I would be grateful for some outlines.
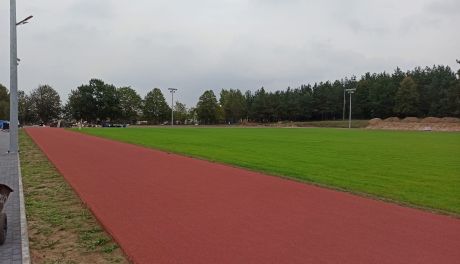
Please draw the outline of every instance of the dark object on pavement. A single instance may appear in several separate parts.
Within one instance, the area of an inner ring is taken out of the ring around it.
[[[4,204],[5,204],[7,200],[10,193],[14,191],[11,188],[6,185],[2,184],[0,184],[0,245],[3,245],[5,241],[7,232],[7,216],[3,211]]]
[[[0,130],[9,130],[9,122],[4,120],[0,120]]]

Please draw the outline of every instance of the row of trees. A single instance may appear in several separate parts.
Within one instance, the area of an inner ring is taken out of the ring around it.
[[[41,85],[27,94],[22,91],[18,91],[18,98],[19,118],[20,122],[26,124],[51,123],[61,119],[72,121],[78,121],[82,120],[94,124],[108,121],[124,123],[133,123],[139,120],[147,120],[153,124],[159,124],[170,120],[171,109],[160,89],[156,88],[149,92],[144,99],[131,87],[123,87],[117,88],[111,84],[107,84],[100,80],[93,79],[87,84],[81,85],[76,89],[71,91],[67,103],[62,105],[59,95],[55,89],[48,85]],[[9,119],[9,94],[7,89],[2,85],[0,85],[0,119]],[[175,108],[175,120],[183,123],[188,119],[190,115],[185,105],[176,101]]]
[[[344,91],[350,88],[357,88],[353,98],[353,117],[365,119],[377,117],[384,118],[392,116],[423,116],[460,116],[460,70],[456,73],[447,66],[433,66],[404,72],[397,68],[394,73],[364,74],[359,80],[355,77],[340,80],[304,85],[294,89],[288,88],[282,91],[268,92],[262,87],[254,92],[249,91],[243,92],[237,89],[222,89],[218,99],[213,90],[207,90],[200,96],[196,107],[188,109],[180,102],[175,103],[174,108],[176,120],[183,124],[187,120],[199,120],[201,124],[235,123],[245,120],[257,122],[324,120],[340,119],[346,114],[349,97]],[[62,107],[58,93],[49,85],[42,85],[27,95],[23,92],[19,92],[20,123],[50,122],[57,119],[80,120],[96,123],[106,121],[130,123],[141,120],[146,120],[153,124],[159,124],[170,120],[171,109],[160,89],[156,88],[152,90],[143,98],[131,87],[116,87],[95,78],[71,91],[66,104]],[[0,84],[0,119],[7,119],[9,110],[8,90]]]
[[[41,122],[45,123],[49,123],[60,118],[61,116],[61,102],[59,94],[49,85],[41,85],[35,89],[27,96],[23,91],[18,92],[18,97],[19,119],[21,123],[37,123]]]
[[[18,91],[18,97],[19,119],[21,123],[32,123],[43,122],[48,123],[61,117],[61,103],[59,95],[54,89],[47,85],[40,85],[37,89],[33,90],[28,96],[22,91]],[[7,88],[0,84],[0,120],[9,120],[9,104],[10,106],[9,98],[9,92]]]
[[[93,79],[87,84],[79,86],[76,90],[72,90],[67,103],[64,107],[64,114],[68,119],[83,120],[93,123],[103,122],[109,120],[113,122],[133,123],[139,120],[147,120],[153,124],[160,124],[170,119],[171,109],[167,103],[163,94],[159,88],[153,88],[143,99],[132,87],[123,87],[117,88],[111,84],[107,84],[100,80]],[[177,121],[184,123],[188,116],[187,110],[184,104],[177,101],[174,108]]]
[[[358,80],[354,77],[348,79],[317,83],[313,85],[303,85],[295,89],[289,88],[283,91],[269,92],[262,88],[253,92],[247,91],[243,94],[238,90],[221,90],[219,102],[212,90],[206,92],[200,97],[197,107],[199,119],[206,123],[213,123],[225,120],[225,122],[236,122],[243,119],[259,122],[272,122],[286,120],[295,121],[340,119],[347,113],[349,98],[344,90],[356,87],[356,91],[353,95],[353,118],[369,119],[374,117],[385,118],[392,116],[397,116],[401,117],[412,116],[424,117],[429,116],[441,117],[450,116],[460,116],[460,70],[456,73],[447,66],[434,66],[423,68],[416,68],[412,71],[402,72],[398,67],[393,74],[384,73],[376,74],[367,73]]]

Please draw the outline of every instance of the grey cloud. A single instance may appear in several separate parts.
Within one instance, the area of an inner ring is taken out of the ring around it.
[[[113,10],[111,0],[80,0],[74,2],[67,8],[66,13],[71,15],[73,17],[83,17],[86,19],[104,19],[111,18],[115,15]]]
[[[154,0],[117,1],[103,0],[70,0],[65,1],[43,0],[39,1],[22,1],[18,7],[18,18],[32,13],[35,17],[34,21],[19,30],[19,54],[22,60],[20,67],[20,88],[29,91],[41,83],[48,83],[57,89],[65,100],[69,91],[95,77],[120,86],[131,85],[143,95],[154,88],[179,87],[178,99],[192,106],[204,90],[226,88],[257,89],[263,86],[270,90],[282,89],[312,82],[338,79],[352,75],[359,76],[368,71],[391,71],[397,66],[407,69],[419,65],[446,64],[455,67],[455,57],[459,58],[460,35],[452,25],[460,23],[458,14],[460,1],[422,0],[349,0],[289,0],[285,1],[265,0],[196,0]],[[9,41],[7,37],[1,37],[0,42],[0,83],[8,84]],[[8,7],[0,4],[0,36],[8,35]]]
[[[365,22],[362,22],[356,19],[350,19],[347,23],[351,30],[354,32],[358,34],[362,33],[369,34],[377,34],[379,35],[388,33],[388,30],[381,26],[373,26],[369,25]]]
[[[456,0],[443,0],[439,1],[433,2],[425,6],[425,12],[428,13],[432,13],[440,15],[452,15],[459,16],[460,14],[460,1]]]

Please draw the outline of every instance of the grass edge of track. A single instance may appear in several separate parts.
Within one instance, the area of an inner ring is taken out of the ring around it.
[[[336,191],[343,192],[371,199],[396,204],[405,207],[422,210],[428,212],[447,216],[460,219],[460,213],[458,212],[441,209],[408,202],[381,196],[375,194],[339,187],[318,182],[313,180],[303,179],[274,172],[269,170],[257,169],[256,168],[227,162],[219,160],[211,159],[202,156],[155,146],[149,146],[138,143],[114,139],[107,137],[92,134],[84,132],[84,130],[72,129],[68,129],[66,130],[111,141],[133,145],[140,147],[183,156],[232,167],[246,170],[267,175],[273,177],[283,178],[284,179],[311,185]],[[341,128],[322,128],[325,129],[343,129]],[[445,133],[451,133],[450,131]]]
[[[80,260],[94,262],[103,261],[109,263],[127,263],[128,259],[119,246],[80,198],[73,188],[66,180],[25,130],[19,133],[21,150],[20,155],[27,218],[32,261],[36,263],[75,263],[75,256]],[[65,243],[70,243],[70,246]]]

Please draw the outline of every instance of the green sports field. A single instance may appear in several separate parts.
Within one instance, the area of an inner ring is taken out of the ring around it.
[[[460,133],[428,132],[411,132],[356,130],[317,128],[298,129],[278,128],[194,128],[91,128],[81,130],[85,133],[158,149],[165,150],[261,171],[276,175],[280,175],[351,191],[357,193],[363,193],[417,206],[448,212],[460,215]]]

